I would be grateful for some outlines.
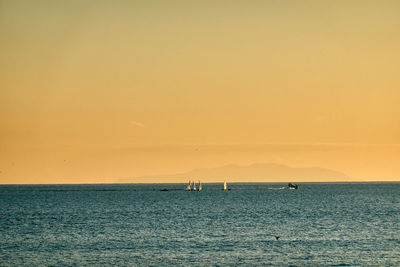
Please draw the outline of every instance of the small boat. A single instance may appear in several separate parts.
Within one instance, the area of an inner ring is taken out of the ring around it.
[[[189,182],[186,188],[187,191],[191,191],[192,189],[191,182],[189,179]]]
[[[298,185],[296,184],[288,183],[288,189],[295,190],[299,189],[298,188]]]
[[[197,191],[195,182],[193,180],[192,187],[192,191]]]
[[[223,189],[221,190],[226,191],[231,191],[232,189],[233,188],[228,188],[227,186],[227,182],[225,181],[224,180]]]
[[[199,179],[198,190],[198,191],[202,191],[202,185]]]

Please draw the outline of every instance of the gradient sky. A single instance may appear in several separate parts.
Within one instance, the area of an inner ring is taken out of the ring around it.
[[[317,166],[341,171],[352,177],[367,180],[400,180],[400,1],[100,1],[8,1],[0,0],[0,183],[76,183],[113,182],[118,178],[189,171],[194,168],[215,167],[225,164],[278,163],[296,167]]]

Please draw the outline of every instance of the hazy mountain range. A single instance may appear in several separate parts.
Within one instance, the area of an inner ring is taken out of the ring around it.
[[[350,177],[343,173],[333,170],[318,167],[300,168],[293,168],[285,165],[275,164],[255,164],[244,166],[233,164],[223,166],[214,168],[207,168],[195,169],[187,172],[174,174],[156,175],[120,179],[118,182],[147,182],[151,183],[164,182],[185,182],[188,180],[201,180],[205,182],[216,182],[226,180],[230,182],[307,182],[316,182],[321,181],[325,182],[344,181],[351,181]]]

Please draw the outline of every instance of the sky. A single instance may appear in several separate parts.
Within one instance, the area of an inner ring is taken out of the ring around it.
[[[198,168],[212,168],[228,164],[276,163],[294,167],[322,167],[342,172],[351,177],[367,181],[400,180],[400,1],[388,1],[167,1],[0,1],[0,184],[36,183],[112,183],[121,178],[132,178],[132,182],[158,182],[141,180],[134,177],[183,172]]]

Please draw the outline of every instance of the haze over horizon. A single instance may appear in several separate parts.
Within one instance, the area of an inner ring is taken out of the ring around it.
[[[112,183],[128,177],[140,177],[189,172],[194,169],[215,168],[229,164],[248,165],[259,163],[286,165],[293,169],[318,167],[344,173],[354,179],[366,181],[400,181],[400,1],[394,1],[173,1],[4,1],[0,5],[0,184],[71,183]]]

